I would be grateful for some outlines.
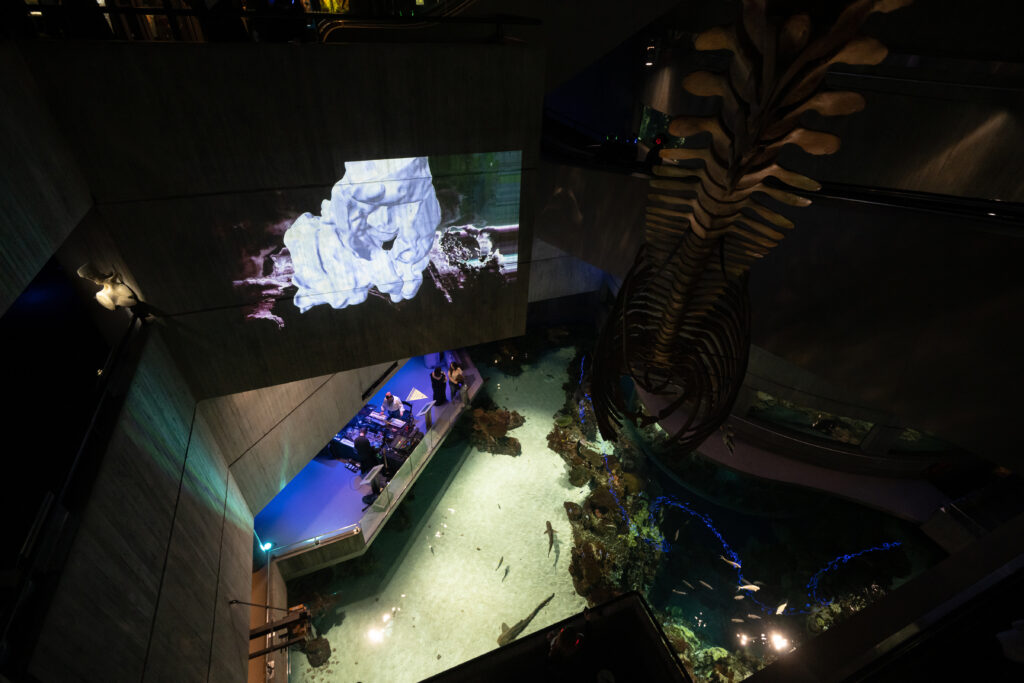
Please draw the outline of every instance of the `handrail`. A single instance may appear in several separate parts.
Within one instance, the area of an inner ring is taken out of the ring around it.
[[[290,556],[296,554],[296,550],[305,550],[308,544],[315,546],[326,545],[361,532],[360,522],[356,522],[336,529],[319,534],[310,538],[299,541],[277,548],[271,550],[272,556],[272,560],[276,561]]]

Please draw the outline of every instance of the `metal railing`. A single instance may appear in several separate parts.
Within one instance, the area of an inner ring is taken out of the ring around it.
[[[429,5],[418,5],[413,2],[369,1],[357,3],[357,11],[330,11],[342,3],[311,0],[311,11],[306,11],[299,0],[288,6],[255,8],[259,3],[245,1],[233,8],[223,2],[216,9],[207,9],[204,2],[190,6],[178,0],[170,0],[157,7],[142,7],[107,5],[24,4],[22,8],[8,9],[5,15],[13,19],[4,30],[7,36],[20,39],[40,37],[107,40],[208,42],[213,41],[301,42],[330,42],[332,33],[353,29],[422,29],[442,25],[495,26],[495,35],[502,36],[502,27],[508,25],[540,25],[540,21],[534,18],[511,16],[493,16],[465,17],[460,15],[476,0],[435,0]]]

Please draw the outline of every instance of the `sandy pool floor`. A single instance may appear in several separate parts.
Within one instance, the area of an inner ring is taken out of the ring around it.
[[[547,448],[546,437],[552,426],[552,415],[562,406],[565,369],[575,350],[568,347],[547,353],[515,378],[481,367],[489,382],[487,389],[498,405],[523,414],[526,424],[508,433],[521,441],[523,454],[517,457],[490,454],[471,449],[392,574],[377,593],[345,606],[345,620],[326,634],[333,653],[328,664],[313,670],[301,654],[292,653],[290,680],[294,683],[322,683],[337,681],[372,683],[401,683],[418,681],[496,648],[501,623],[515,624],[553,592],[554,598],[523,632],[523,636],[581,611],[587,602],[576,594],[568,570],[571,531],[563,505],[564,501],[582,502],[588,489],[571,487],[561,458]],[[545,522],[550,521],[556,533],[555,548],[549,553]]]

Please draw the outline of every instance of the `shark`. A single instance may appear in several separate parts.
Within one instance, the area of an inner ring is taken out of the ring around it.
[[[510,627],[504,621],[501,625],[501,634],[497,639],[498,646],[503,646],[513,641],[527,626],[538,613],[544,607],[553,599],[554,594],[552,594],[544,600],[526,617]]]
[[[555,533],[552,526],[550,521],[546,521],[546,529],[544,533],[549,536],[549,541],[548,554],[550,555],[551,550],[553,546]]]

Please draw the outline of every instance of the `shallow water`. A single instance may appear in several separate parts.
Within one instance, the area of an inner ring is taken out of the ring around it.
[[[571,532],[562,503],[582,500],[587,489],[571,487],[561,458],[546,447],[553,414],[562,404],[566,364],[575,351],[570,346],[544,355],[515,378],[492,369],[479,368],[489,380],[488,391],[500,406],[523,414],[526,423],[509,433],[522,443],[522,456],[485,454],[463,443],[444,446],[415,485],[408,529],[384,529],[362,561],[365,571],[361,577],[321,588],[325,592],[336,590],[360,591],[360,596],[344,606],[345,619],[326,633],[332,652],[329,664],[313,670],[300,653],[292,653],[291,682],[360,681],[367,683],[399,683],[419,680],[496,648],[501,623],[515,624],[552,593],[556,595],[525,630],[523,636],[581,611],[587,602],[576,594],[568,570]],[[550,521],[556,533],[556,546],[549,554],[545,522]]]
[[[564,406],[567,368],[577,349],[567,345],[534,356],[517,377],[487,366],[491,349],[470,352],[487,381],[485,389],[499,406],[523,414],[525,425],[508,432],[522,443],[522,456],[492,455],[450,438],[417,480],[413,491],[364,557],[339,566],[334,575],[323,573],[288,584],[290,603],[309,599],[310,592],[341,593],[344,620],[325,634],[333,651],[328,665],[312,670],[301,653],[292,653],[291,682],[353,681],[383,683],[417,681],[494,649],[502,622],[514,625],[551,593],[555,597],[523,632],[523,636],[581,611],[587,602],[576,593],[568,570],[573,538],[563,503],[582,503],[591,489],[570,486],[564,461],[546,445],[555,412]],[[652,466],[647,483],[647,519],[634,519],[631,533],[664,550],[656,555],[657,573],[644,595],[668,628],[684,626],[693,633],[688,655],[716,646],[741,655],[747,674],[777,655],[770,636],[775,632],[788,639],[782,653],[808,639],[807,621],[835,597],[847,600],[838,620],[850,613],[849,599],[876,586],[886,591],[917,574],[942,556],[913,525],[826,495],[733,472],[691,455],[671,474]],[[556,532],[556,545],[549,555],[545,524],[549,520]],[[757,581],[760,591],[738,591],[736,587]],[[612,446],[597,438],[596,445],[612,458]],[[643,443],[645,435],[630,432],[633,443]],[[721,558],[742,564],[739,570]]]

